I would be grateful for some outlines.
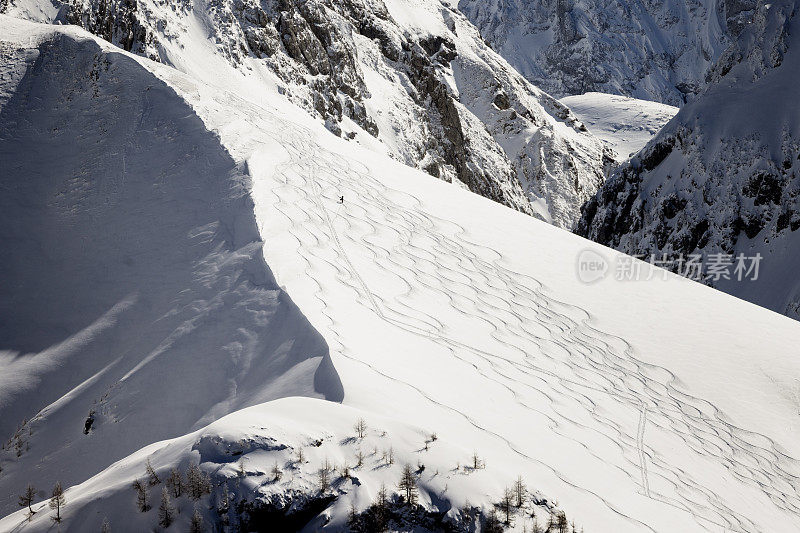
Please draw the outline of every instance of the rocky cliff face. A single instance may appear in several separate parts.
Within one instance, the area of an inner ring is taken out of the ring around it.
[[[585,205],[577,233],[630,254],[681,256],[700,254],[707,258],[712,254],[764,256],[759,281],[746,283],[723,279],[705,281],[731,293],[797,318],[800,294],[796,263],[800,246],[800,180],[800,108],[796,96],[800,67],[798,8],[796,1],[781,1],[762,6],[752,22],[709,72],[709,86],[702,96],[687,106],[635,157],[611,177],[599,193]]]
[[[572,227],[579,215],[579,208],[599,187],[611,162],[610,154],[583,126],[566,107],[528,83],[486,45],[464,15],[446,3],[435,0],[305,0],[219,0],[160,3],[149,0],[73,0],[56,6],[61,20],[81,26],[124,49],[187,70],[187,57],[201,47],[240,72],[259,72],[286,97],[322,120],[337,135],[371,146],[443,180],[460,184],[479,194],[564,227]],[[18,4],[38,0],[16,0]]]
[[[608,0],[460,0],[459,6],[499,53],[536,85],[558,97],[593,91],[618,94],[675,105],[680,105],[701,87],[708,70],[726,47],[752,17],[756,0],[636,0],[632,1]]]

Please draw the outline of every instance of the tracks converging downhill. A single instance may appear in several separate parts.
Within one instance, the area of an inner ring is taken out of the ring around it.
[[[679,390],[676,377],[668,369],[641,361],[628,341],[594,327],[590,314],[578,306],[556,300],[537,279],[513,270],[499,251],[472,241],[464,227],[433,215],[417,197],[379,182],[366,167],[315,144],[313,134],[300,127],[286,128],[279,117],[240,99],[225,105],[242,110],[243,117],[263,132],[263,122],[272,122],[283,135],[269,139],[282,145],[289,157],[275,169],[279,183],[273,190],[274,208],[286,215],[308,278],[317,284],[316,296],[330,322],[328,338],[332,351],[366,366],[388,379],[399,380],[349,349],[317,278],[320,265],[334,270],[339,281],[351,288],[358,301],[388,325],[434,342],[487,379],[507,390],[519,407],[556,434],[583,448],[589,454],[604,462],[606,457],[587,444],[586,436],[622,457],[615,467],[639,487],[643,496],[691,514],[702,529],[748,532],[765,530],[746,511],[712,490],[706,476],[725,476],[725,483],[739,483],[791,516],[800,516],[800,462],[786,455],[770,438],[732,425],[713,404]],[[402,381],[403,386],[461,417],[480,430],[501,441],[521,459],[549,468],[521,447],[412,382]],[[590,491],[556,470],[552,470],[562,481],[587,493],[641,529],[653,529],[604,495]],[[460,321],[489,334],[479,347],[454,324]],[[388,282],[375,288],[356,266],[369,259],[371,276],[377,271]],[[432,298],[450,303],[447,316],[431,314],[423,303]],[[690,464],[708,465],[708,471],[691,468]],[[343,209],[337,201],[341,194],[347,199]]]

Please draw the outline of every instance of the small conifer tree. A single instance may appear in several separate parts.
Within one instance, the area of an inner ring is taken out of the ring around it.
[[[159,525],[164,528],[168,528],[174,520],[175,511],[171,503],[169,490],[165,487],[162,487],[161,500],[159,507]]]
[[[64,491],[60,482],[57,482],[52,490],[51,497],[49,504],[50,508],[56,511],[56,515],[52,517],[53,522],[60,523],[62,520],[61,513],[61,509],[67,504],[64,495]]]

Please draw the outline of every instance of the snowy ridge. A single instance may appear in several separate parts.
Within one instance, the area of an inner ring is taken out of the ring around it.
[[[611,93],[678,106],[704,86],[706,75],[725,49],[752,18],[757,1],[753,0],[630,1],[608,0],[587,0],[540,2],[528,0],[459,0],[458,5],[499,53],[535,85],[558,97],[594,92]]]
[[[666,127],[635,157],[612,176],[601,191],[584,208],[578,233],[627,253],[674,257],[696,253],[707,257],[717,253],[763,257],[758,281],[719,280],[713,283],[718,289],[795,318],[800,317],[800,282],[795,271],[798,254],[796,231],[800,226],[797,201],[800,160],[800,110],[794,97],[800,58],[800,42],[798,38],[798,4],[792,0],[761,7],[753,23],[747,27],[713,71],[708,89],[695,101],[686,105]]]
[[[79,25],[122,48],[175,67],[196,77],[211,76],[223,82],[234,76],[249,78],[251,90],[278,93],[324,121],[331,131],[444,180],[462,185],[481,195],[568,229],[579,219],[579,208],[595,192],[613,162],[606,150],[564,106],[529,83],[484,43],[475,27],[456,8],[438,0],[350,0],[342,2],[271,0],[267,2],[219,0],[194,4],[165,4],[148,0],[121,2],[109,0],[72,1],[12,0],[7,13],[47,22],[56,20]]]
[[[491,337],[507,351],[523,358],[506,367],[509,361],[498,360],[497,355],[452,337],[440,318],[405,303],[406,294],[396,303],[377,297],[358,272],[342,246],[341,235],[352,241],[358,228],[346,222],[337,230],[327,210],[312,197],[318,193],[303,176],[294,186],[295,191],[310,191],[308,202],[291,201],[295,205],[312,205],[323,210],[325,222],[342,264],[346,265],[354,291],[361,295],[380,319],[409,333],[434,341],[459,359],[488,366],[478,373],[506,388],[529,414],[521,418],[529,420],[534,413],[543,416],[534,399],[547,397],[555,414],[544,416],[556,434],[578,444],[585,441],[572,432],[595,432],[638,453],[638,460],[626,456],[627,466],[619,469],[635,479],[637,469],[646,497],[691,513],[700,525],[743,531],[760,529],[751,519],[719,501],[719,496],[677,466],[653,452],[651,459],[643,444],[648,410],[660,419],[655,426],[669,429],[672,435],[662,434],[656,440],[676,438],[700,456],[709,453],[708,442],[697,435],[717,435],[716,444],[732,451],[724,467],[766,494],[777,506],[790,513],[797,513],[799,500],[779,489],[761,486],[755,479],[763,475],[769,479],[798,475],[800,463],[793,461],[772,472],[763,472],[759,457],[766,455],[781,464],[784,453],[772,443],[757,445],[759,437],[731,425],[704,401],[674,389],[675,376],[668,370],[639,362],[626,341],[599,331],[585,321],[586,311],[548,297],[537,281],[510,270],[497,261],[485,261],[494,251],[463,238],[464,228],[426,213],[418,198],[389,189],[335,155],[310,168],[301,154],[306,152],[303,137],[289,139],[285,149],[298,152],[301,172],[292,172],[295,181],[301,175],[325,181],[331,190],[346,190],[361,203],[373,203],[378,214],[395,212],[398,201],[389,202],[386,197],[406,197],[398,219],[393,215],[391,229],[402,234],[394,247],[371,251],[378,266],[386,265],[382,276],[399,277],[409,287],[424,287],[449,298],[460,312],[469,309],[468,318],[487,322]],[[624,429],[595,410],[610,398],[638,414],[636,431]],[[381,219],[371,216],[373,209],[366,209],[364,222],[370,227],[360,239],[362,244],[381,234]],[[584,405],[586,421],[558,409],[558,404],[582,404],[586,400],[595,406]],[[561,387],[531,387],[529,380],[538,381],[542,376],[555,379]],[[525,346],[532,342],[538,347],[535,363],[531,362]],[[593,495],[618,514],[626,515],[598,492]],[[453,258],[471,258],[469,267],[454,268]],[[524,326],[531,323],[549,333],[544,339]],[[506,440],[512,451],[529,460],[538,461]],[[552,350],[569,353],[567,362],[553,354]],[[434,243],[433,248],[417,246],[413,240]],[[570,378],[554,370],[566,364]],[[627,385],[632,369],[638,386]],[[480,280],[491,280],[487,292],[481,288]],[[316,210],[303,213],[301,218],[313,218]],[[395,255],[410,259],[412,263],[397,262]],[[646,522],[633,519],[632,523],[644,528]],[[463,287],[473,287],[474,295],[463,292]],[[571,427],[564,431],[558,427],[566,422]],[[680,499],[669,493],[680,490]],[[653,465],[649,476],[647,462]],[[450,230],[441,233],[442,225]],[[598,460],[601,456],[589,451]]]
[[[0,213],[6,238],[0,270],[2,326],[0,330],[0,397],[3,450],[0,459],[0,505],[5,514],[16,507],[17,475],[42,488],[55,474],[66,484],[74,484],[145,445],[201,427],[232,411],[286,395],[306,395],[341,400],[341,383],[330,363],[327,344],[277,284],[264,262],[246,173],[175,91],[129,57],[75,29],[52,29],[3,17],[2,63],[18,74],[3,78],[4,105],[0,114],[0,153],[5,165]],[[82,433],[87,418],[94,419],[91,437]]]

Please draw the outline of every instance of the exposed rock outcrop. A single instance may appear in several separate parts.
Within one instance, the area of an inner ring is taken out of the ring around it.
[[[564,227],[572,227],[579,216],[579,206],[596,191],[612,161],[609,151],[583,127],[568,109],[524,80],[507,62],[490,49],[464,15],[440,0],[406,6],[396,1],[388,6],[381,0],[211,0],[203,5],[186,1],[164,5],[148,0],[55,0],[62,20],[77,24],[128,51],[187,70],[186,51],[211,44],[215,58],[221,58],[240,73],[266,72],[280,93],[324,122],[332,133],[379,148],[399,160],[446,181],[458,183],[483,196]],[[207,34],[208,41],[198,44],[196,34]],[[409,18],[416,11],[426,13]]]

